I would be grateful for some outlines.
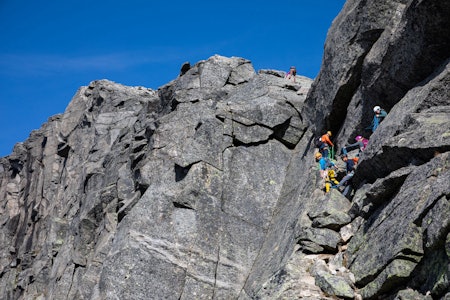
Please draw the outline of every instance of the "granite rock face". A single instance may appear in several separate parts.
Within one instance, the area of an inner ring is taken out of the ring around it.
[[[302,113],[309,118],[308,123],[316,134],[331,129],[335,134],[335,141],[340,147],[353,142],[356,135],[362,135],[371,139],[367,148],[362,154],[353,181],[356,189],[349,214],[354,220],[355,236],[347,243],[347,266],[355,277],[355,285],[363,299],[383,298],[407,287],[438,299],[449,293],[449,257],[448,253],[450,181],[448,175],[450,140],[450,80],[449,76],[450,40],[450,3],[446,1],[347,1],[343,10],[333,23],[328,34],[322,68],[310,91]],[[372,109],[376,104],[387,110],[388,115],[373,134],[365,130],[372,120]]]
[[[63,114],[53,117],[23,143],[16,146],[13,153],[1,160],[1,298],[91,299],[224,299],[249,297],[276,269],[280,260],[288,260],[273,249],[279,230],[275,228],[283,217],[280,213],[286,187],[296,188],[297,183],[293,177],[286,178],[295,147],[301,144],[306,128],[299,113],[312,80],[299,76],[296,84],[286,80],[279,72],[267,70],[256,74],[250,62],[244,59],[214,56],[191,67],[175,80],[155,91],[140,87],[128,87],[104,80],[92,82],[89,86],[80,88]],[[272,253],[271,269],[261,272],[261,265],[268,261],[260,252]],[[293,246],[294,239],[283,239],[285,252]]]
[[[242,58],[215,56],[195,64],[185,63],[176,79],[155,91],[142,87],[129,87],[105,80],[99,80],[79,89],[64,113],[53,117],[23,143],[18,143],[10,155],[0,159],[0,299],[390,299],[440,299],[449,296],[450,219],[449,202],[450,195],[449,8],[449,1],[363,1],[349,0],[328,32],[322,68],[315,81],[298,75],[295,83],[284,78],[283,72],[272,70],[255,71],[250,61]],[[327,130],[332,130],[334,142],[340,148],[358,135],[370,137],[369,145],[361,155],[353,180],[354,192],[345,197],[335,189],[325,195],[314,157],[313,138]],[[373,105],[382,105],[389,114],[372,135],[363,130],[371,122]]]

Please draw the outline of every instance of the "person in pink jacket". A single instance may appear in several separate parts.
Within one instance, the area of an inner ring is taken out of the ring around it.
[[[360,152],[364,151],[368,144],[369,140],[359,135],[355,137],[356,143],[355,143],[348,145],[347,145],[341,149],[341,151],[343,155],[347,155],[348,151],[359,148],[359,151],[358,156]]]

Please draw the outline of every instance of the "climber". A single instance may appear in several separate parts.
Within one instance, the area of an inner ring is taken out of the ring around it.
[[[295,66],[291,66],[289,72],[287,73],[285,78],[290,80],[292,77],[295,84],[296,80],[296,68]]]
[[[327,167],[327,162],[326,160],[320,152],[318,152],[315,154],[315,158],[317,162],[319,162],[320,171],[321,170],[325,170]]]
[[[333,149],[334,145],[330,139],[330,138],[332,135],[331,131],[327,131],[327,133],[321,136],[320,141],[321,139],[321,145],[319,146],[319,150],[322,154],[324,157],[333,159]],[[331,151],[329,151],[329,147],[331,146],[332,147]]]
[[[379,125],[384,119],[387,115],[387,112],[379,106],[375,106],[373,109],[374,113],[375,114],[370,127],[367,128],[374,132],[376,132],[375,131]]]
[[[324,178],[326,192],[328,192],[331,187],[339,183],[336,179],[335,177],[336,175],[333,169],[335,167],[334,163],[329,160],[329,159],[325,157],[319,152],[318,151],[315,155],[316,162],[317,161],[318,161],[320,166],[320,175],[323,180]]]
[[[347,155],[348,151],[359,148],[359,152],[357,156],[363,151],[364,151],[368,144],[369,140],[359,135],[355,137],[356,143],[355,143],[348,145],[347,145],[341,149],[341,154],[343,155]]]
[[[324,179],[325,179],[325,192],[327,193],[329,192],[331,187],[336,187],[339,185],[339,181],[337,181],[336,177],[336,173],[334,169],[330,167],[330,168],[327,169],[326,175]]]
[[[324,157],[320,152],[318,152],[315,154],[315,158],[316,160],[319,164],[320,174],[323,179],[325,176],[325,172],[328,167],[334,165],[329,159]]]
[[[339,189],[341,186],[345,186],[345,190],[341,193],[345,196],[346,196],[348,195],[352,188],[351,180],[353,177],[355,169],[359,159],[357,157],[350,159],[348,157],[345,153],[343,156],[342,154],[342,159],[345,163],[346,169],[346,174],[342,179],[335,187]]]

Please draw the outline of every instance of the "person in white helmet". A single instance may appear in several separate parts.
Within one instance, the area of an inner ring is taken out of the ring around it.
[[[375,106],[373,109],[374,113],[375,114],[371,124],[370,129],[371,129],[373,133],[379,125],[384,119],[387,115],[386,111],[379,106]]]

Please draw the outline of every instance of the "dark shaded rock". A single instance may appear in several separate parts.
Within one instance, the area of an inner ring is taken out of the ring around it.
[[[181,67],[180,72],[180,76],[184,75],[191,67],[190,62],[185,62]]]

